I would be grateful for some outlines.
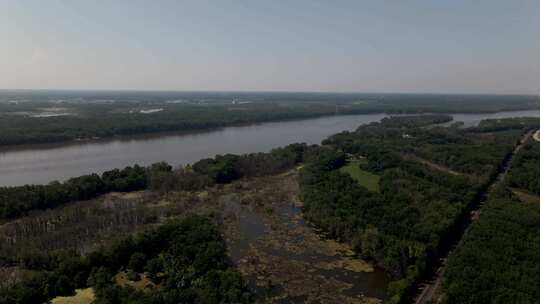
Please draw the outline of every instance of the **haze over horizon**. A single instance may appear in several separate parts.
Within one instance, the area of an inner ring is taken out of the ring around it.
[[[0,3],[0,68],[0,89],[224,91],[362,92],[533,94],[540,93],[540,2],[533,0],[511,1],[412,1],[402,2],[380,1],[293,2],[195,1],[159,1],[159,5],[143,1],[49,1],[45,2],[5,0]]]

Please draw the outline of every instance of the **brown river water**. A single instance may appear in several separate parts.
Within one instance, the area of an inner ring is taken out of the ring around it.
[[[41,184],[91,173],[98,173],[115,168],[120,168],[136,164],[145,165],[160,161],[166,161],[175,166],[190,164],[200,159],[226,153],[238,153],[265,152],[274,148],[297,142],[317,144],[330,135],[346,130],[353,130],[360,125],[381,120],[386,114],[332,116],[302,120],[265,123],[247,126],[229,127],[211,131],[192,134],[174,134],[155,136],[141,136],[132,138],[49,145],[32,145],[0,150],[0,186],[13,186],[27,184]],[[455,120],[465,122],[465,126],[476,125],[481,119],[530,116],[540,117],[540,111],[519,111],[482,114],[454,114]]]

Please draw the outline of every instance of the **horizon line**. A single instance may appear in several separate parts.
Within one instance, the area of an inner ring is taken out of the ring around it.
[[[284,90],[196,90],[144,89],[87,89],[43,88],[21,88],[17,89],[13,88],[0,88],[0,92],[103,92],[130,93],[264,93],[287,94],[339,94],[390,95],[435,95],[486,96],[529,96],[540,97],[540,93],[489,93],[483,92],[467,93],[445,92],[404,92],[394,91],[380,92],[358,91],[326,91]]]

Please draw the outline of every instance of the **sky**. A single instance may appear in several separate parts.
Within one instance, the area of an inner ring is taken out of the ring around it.
[[[540,0],[534,0],[403,0],[347,1],[343,0],[311,1],[294,0],[244,1],[172,1],[106,0],[82,1],[0,0],[0,89],[170,90],[207,91],[300,91],[529,94],[540,94]]]

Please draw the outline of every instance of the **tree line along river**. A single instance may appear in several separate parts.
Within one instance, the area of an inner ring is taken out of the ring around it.
[[[212,157],[217,154],[233,153],[238,154],[269,151],[274,148],[297,142],[316,144],[328,136],[346,130],[353,130],[360,125],[378,121],[388,115],[382,114],[332,116],[303,120],[264,123],[246,126],[228,127],[212,131],[188,134],[175,134],[156,136],[145,136],[108,140],[101,140],[79,143],[22,146],[0,149],[0,186],[14,186],[28,184],[42,184],[57,180],[61,181],[71,177],[92,173],[98,173],[115,168],[120,168],[136,164],[145,165],[160,161],[166,161],[173,165],[186,165],[203,158]],[[540,117],[540,111],[518,111],[480,114],[453,114],[454,121],[463,121],[465,126],[473,126],[483,119],[517,117]]]

